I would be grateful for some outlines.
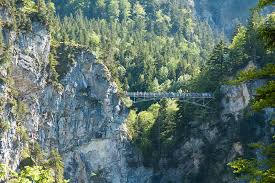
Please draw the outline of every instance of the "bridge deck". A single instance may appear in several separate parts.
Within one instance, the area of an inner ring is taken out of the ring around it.
[[[193,98],[196,99],[196,98],[203,99],[209,99],[214,98],[213,94],[211,93],[182,93],[164,92],[159,93],[149,92],[125,92],[125,95],[129,97],[136,98],[153,99],[171,98],[185,99],[189,98],[189,99]]]

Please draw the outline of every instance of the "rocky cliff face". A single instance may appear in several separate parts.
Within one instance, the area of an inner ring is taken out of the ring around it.
[[[5,118],[0,121],[8,125],[8,129],[1,131],[0,161],[16,169],[21,159],[21,150],[28,145],[23,139],[28,137],[30,141],[38,141],[45,152],[49,152],[52,148],[57,148],[63,157],[65,165],[65,176],[73,182],[83,183],[94,182],[149,182],[152,171],[143,167],[141,158],[127,138],[124,120],[129,113],[120,100],[116,85],[112,82],[108,69],[102,64],[97,62],[95,56],[89,51],[82,49],[63,47],[64,52],[68,49],[74,50],[70,53],[75,60],[68,65],[62,74],[61,83],[63,87],[57,88],[47,82],[49,70],[50,38],[47,27],[38,22],[32,22],[32,31],[21,31],[17,33],[7,26],[3,28],[5,45],[9,45],[8,51],[11,57],[8,64],[1,65],[1,76],[10,82],[1,82],[1,103],[2,107],[1,114]],[[0,8],[1,19],[6,24],[13,24],[8,11],[4,8]],[[18,114],[21,108],[25,108],[23,116]]]
[[[7,27],[3,28],[4,41],[5,45],[9,45],[10,62],[1,64],[0,76],[6,81],[0,83],[1,112],[0,161],[9,165],[14,169],[18,167],[21,157],[21,150],[28,145],[25,141],[28,135],[31,141],[38,141],[45,152],[49,152],[53,148],[59,149],[65,163],[65,177],[76,183],[86,183],[90,182],[101,183],[145,183],[154,182],[159,183],[176,182],[234,182],[232,175],[228,173],[226,164],[239,155],[247,153],[247,144],[259,140],[267,140],[274,131],[266,123],[258,124],[264,119],[272,118],[273,109],[268,109],[264,114],[252,114],[246,109],[257,87],[265,81],[257,81],[236,87],[230,86],[224,86],[221,90],[224,95],[222,102],[223,109],[219,118],[211,121],[190,122],[188,132],[184,140],[170,158],[162,159],[159,163],[160,170],[154,172],[150,169],[142,167],[142,158],[127,138],[127,129],[124,123],[128,111],[120,100],[116,85],[112,81],[107,68],[96,60],[95,56],[90,52],[81,48],[71,48],[63,44],[59,50],[61,55],[71,49],[70,55],[72,62],[68,63],[67,59],[62,59],[63,68],[60,81],[62,87],[57,88],[48,82],[49,71],[50,37],[46,26],[38,22],[32,22],[32,30],[16,32]],[[12,19],[6,9],[0,7],[0,17],[4,24],[13,24]],[[0,50],[3,59],[4,51]]]
[[[40,101],[40,115],[43,116],[43,127],[39,131],[39,138],[43,149],[48,149],[54,147],[58,148],[64,159],[66,178],[70,178],[72,182],[136,182],[140,181],[147,182],[151,172],[142,167],[140,159],[129,142],[126,135],[127,130],[123,122],[129,111],[124,107],[119,98],[116,85],[110,81],[110,75],[107,68],[102,64],[96,62],[96,57],[89,52],[81,49],[73,53],[75,61],[64,76],[61,82],[64,87],[64,91],[58,92],[51,86],[46,87],[41,96]],[[129,167],[129,161],[133,161],[134,167]]]
[[[33,22],[32,26],[33,30],[32,32],[22,31],[18,33],[14,31],[8,26],[4,26],[2,31],[4,40],[5,50],[1,49],[1,72],[0,74],[2,79],[0,97],[1,95],[1,126],[6,125],[6,130],[1,129],[1,147],[0,145],[1,153],[1,162],[12,165],[11,167],[16,168],[20,160],[20,152],[24,146],[24,142],[22,140],[22,134],[25,133],[22,128],[23,124],[31,130],[37,130],[40,116],[32,111],[38,111],[36,103],[38,101],[37,96],[37,92],[42,92],[46,84],[45,80],[47,76],[46,68],[48,64],[48,56],[50,49],[50,37],[46,28],[38,22]],[[13,20],[7,9],[0,7],[0,17],[2,21],[2,25],[10,25],[14,24]],[[21,116],[19,106],[26,107],[22,105],[23,100],[29,108],[29,113],[25,116]]]
[[[174,182],[197,183],[195,182],[206,183],[237,182],[234,178],[227,164],[232,161],[237,157],[241,155],[245,155],[249,153],[254,153],[248,147],[248,143],[254,143],[259,141],[264,142],[268,142],[274,133],[274,129],[272,129],[268,123],[272,117],[272,114],[274,120],[274,109],[267,109],[264,113],[258,114],[252,112],[248,105],[255,93],[255,89],[264,84],[263,79],[238,86],[224,86],[220,89],[224,96],[221,102],[221,106],[223,109],[219,117],[210,121],[193,121],[188,124],[189,127],[184,139],[180,144],[177,150],[174,152],[172,157],[162,159],[159,164],[161,170],[156,173],[154,179],[158,182],[164,183],[169,182]]]

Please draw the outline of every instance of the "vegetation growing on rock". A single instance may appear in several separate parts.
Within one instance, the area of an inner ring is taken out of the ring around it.
[[[256,149],[266,157],[264,158],[259,158],[245,159],[241,158],[227,164],[232,167],[237,175],[241,176],[241,179],[247,180],[250,182],[257,182],[270,183],[275,181],[275,149],[274,136],[273,136],[270,144],[258,143],[252,145],[252,147]],[[259,111],[268,108],[275,108],[275,83],[274,79],[275,73],[275,66],[274,61],[260,69],[251,69],[247,71],[242,72],[239,76],[234,82],[246,82],[255,79],[266,79],[268,83],[257,89],[257,94],[253,103],[253,109]],[[275,26],[275,19],[272,18],[274,13],[268,15],[265,21],[260,25],[259,30],[260,34],[263,38],[266,44],[268,49],[272,51],[275,49],[275,39],[273,39],[275,35]],[[266,0],[268,1],[261,0],[259,3],[259,8],[274,4],[274,0]],[[274,121],[270,121],[270,125],[274,125]]]
[[[182,92],[211,92],[215,94],[216,100],[209,104],[210,109],[199,107],[173,100],[164,100],[157,102],[149,102],[133,107],[126,121],[129,137],[135,146],[143,152],[144,166],[153,167],[157,172],[161,167],[161,162],[166,160],[175,166],[179,165],[172,159],[179,147],[193,150],[189,142],[194,140],[194,158],[196,167],[199,162],[196,151],[198,146],[204,146],[203,150],[213,156],[211,138],[216,135],[215,129],[208,139],[194,139],[189,133],[203,134],[202,124],[215,125],[222,129],[215,122],[220,120],[220,86],[226,83],[234,84],[257,79],[268,79],[267,84],[258,89],[253,106],[258,111],[268,107],[274,107],[275,98],[274,93],[274,60],[275,56],[274,47],[274,12],[264,17],[257,9],[252,10],[247,25],[238,25],[230,43],[223,39],[224,35],[215,32],[208,22],[194,16],[192,4],[180,0],[166,1],[153,0],[149,1],[123,0],[59,0],[54,1],[59,16],[54,16],[55,8],[51,1],[37,0],[0,0],[0,6],[7,8],[12,20],[8,21],[0,20],[0,67],[6,69],[12,69],[11,64],[12,55],[8,41],[3,40],[7,30],[16,31],[18,35],[22,32],[31,32],[33,23],[38,22],[47,26],[52,35],[51,50],[49,58],[47,85],[53,85],[61,94],[64,90],[61,81],[65,78],[71,67],[76,65],[75,60],[75,54],[84,51],[94,52],[99,62],[105,63],[112,74],[113,79],[117,84],[121,91]],[[1,108],[9,107],[17,126],[16,131],[17,137],[13,140],[18,147],[23,143],[26,147],[18,172],[8,170],[4,165],[0,165],[0,178],[9,182],[66,182],[63,177],[64,169],[62,159],[57,150],[53,150],[49,155],[45,156],[38,144],[30,139],[24,124],[28,112],[28,106],[21,99],[7,71],[7,76],[1,76],[0,84],[7,87],[9,97],[1,103]],[[243,175],[250,181],[274,182],[274,144],[257,146],[265,153],[267,162],[252,160],[240,159],[229,164],[239,174]],[[10,130],[9,121],[4,117],[0,117],[0,124],[1,135]],[[260,0],[259,8],[274,4],[274,0]],[[88,87],[79,89],[80,96],[89,96]],[[256,68],[251,68],[244,72],[239,71],[250,63]],[[89,102],[97,105],[99,101],[95,98],[91,97]],[[202,175],[209,167],[200,167],[199,171]],[[100,171],[92,178],[102,180]],[[210,5],[216,7],[220,3],[211,1]],[[232,76],[239,74],[235,81],[230,81]],[[216,157],[211,157],[209,162],[214,162]],[[257,168],[264,164],[266,168]],[[187,181],[188,177],[183,179]]]

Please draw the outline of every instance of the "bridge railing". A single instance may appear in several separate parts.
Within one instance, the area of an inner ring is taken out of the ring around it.
[[[158,92],[160,93],[152,92],[125,92],[125,95],[129,97],[138,98],[177,98],[181,99],[188,98],[214,98],[213,94],[211,93],[182,93],[164,92]]]

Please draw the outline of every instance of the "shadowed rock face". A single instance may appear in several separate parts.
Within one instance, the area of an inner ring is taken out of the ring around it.
[[[195,5],[196,13],[201,19],[206,20],[211,26],[216,28],[216,30],[220,32],[224,31],[227,36],[231,36],[234,32],[236,25],[246,23],[246,21],[249,15],[249,9],[255,7],[258,1],[259,0],[250,0],[246,1],[238,0],[224,0],[220,1],[214,0],[193,0],[195,1]]]
[[[259,141],[263,142],[267,142],[274,132],[274,129],[271,128],[268,122],[272,117],[274,109],[269,109],[261,114],[252,114],[251,109],[247,109],[249,103],[255,94],[257,88],[263,85],[266,82],[263,80],[259,80],[237,86],[230,86],[228,85],[222,86],[221,91],[223,95],[221,102],[221,107],[222,109],[219,117],[210,121],[190,121],[188,124],[188,129],[181,143],[179,142],[178,147],[171,157],[164,158],[159,162],[160,170],[155,178],[157,181],[162,183],[171,182],[204,183],[221,183],[236,182],[227,163],[231,162],[239,156],[249,153],[253,153],[247,148],[247,144]]]

